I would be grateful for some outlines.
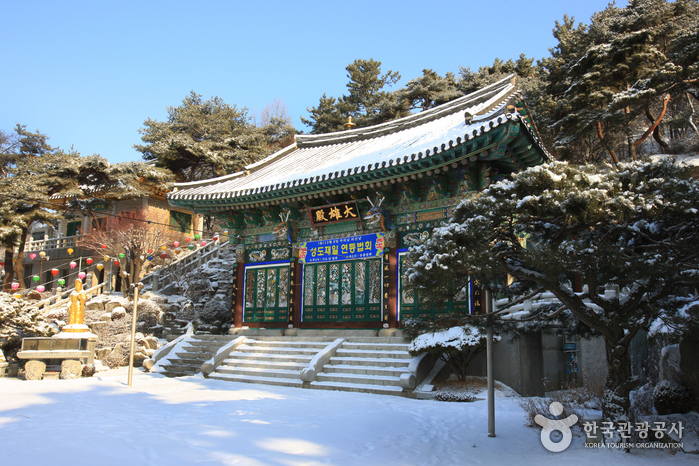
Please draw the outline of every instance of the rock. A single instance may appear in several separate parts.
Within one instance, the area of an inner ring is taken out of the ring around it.
[[[151,368],[155,365],[155,361],[152,359],[145,359],[142,364],[142,366],[146,371],[150,371]]]
[[[26,380],[41,380],[46,369],[46,365],[44,362],[37,360],[29,360],[25,365],[25,376]]]
[[[34,290],[30,291],[29,291],[26,296],[26,299],[31,300],[41,300],[42,298],[40,293]]]
[[[61,364],[61,368],[60,379],[74,379],[82,377],[82,365],[79,361],[75,360],[64,360]]]
[[[99,316],[99,320],[108,322],[112,320],[112,313],[110,312],[105,312]]]
[[[111,310],[111,316],[112,320],[116,320],[124,318],[126,315],[126,310],[122,307],[116,307]]]
[[[138,352],[134,354],[134,358],[133,363],[135,367],[138,366],[142,366],[144,361],[149,358],[146,354],[139,352]]]
[[[680,350],[678,344],[662,347],[659,368],[659,381],[668,380],[679,383],[681,381],[680,364]]]
[[[148,356],[150,358],[152,358],[155,353],[156,350],[154,349],[146,349],[145,352]]]
[[[92,377],[96,371],[96,368],[94,364],[87,364],[82,366],[82,377]]]
[[[118,301],[110,301],[105,304],[104,309],[104,310],[108,312],[112,312],[115,308],[122,307],[122,303]]]
[[[142,339],[138,340],[138,344],[143,346],[147,349],[152,349],[154,350],[158,348],[158,339],[152,336],[149,336]]]
[[[158,295],[153,295],[148,298],[148,299],[153,302],[161,304],[167,303],[168,302],[168,298],[166,296]]]
[[[85,304],[85,309],[88,310],[92,310],[103,311],[104,309],[104,303],[100,301],[90,301]]]
[[[104,359],[110,355],[113,349],[109,348],[99,348],[95,350],[95,359],[100,360],[100,361]]]

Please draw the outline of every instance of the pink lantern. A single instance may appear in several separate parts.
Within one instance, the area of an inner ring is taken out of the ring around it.
[[[30,253],[30,257],[32,260],[36,258],[37,255],[34,253]]]
[[[207,242],[206,244],[206,241],[202,241],[201,244],[202,247],[206,246]]]
[[[18,282],[13,282],[11,285],[12,290],[16,290],[19,289],[20,285]]]
[[[92,258],[88,258],[87,257],[86,262],[88,266],[92,264],[93,263],[93,259]]]
[[[45,287],[42,285],[38,285],[36,288],[37,291],[40,292],[40,293],[45,291]]]
[[[179,247],[179,243],[180,244],[178,241],[174,241],[173,245],[174,245],[175,248]]]
[[[86,273],[82,271],[78,273],[78,276],[81,280],[85,278],[86,277]]]
[[[69,264],[69,265],[71,269],[76,267],[77,265],[78,264],[74,261],[71,261]]]

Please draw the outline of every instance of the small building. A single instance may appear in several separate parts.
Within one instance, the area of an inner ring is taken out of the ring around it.
[[[79,271],[95,272],[93,283],[101,283],[110,271],[109,267],[97,272],[96,266],[102,257],[90,250],[80,247],[80,236],[89,233],[95,228],[106,225],[107,219],[120,217],[140,210],[145,214],[146,218],[155,224],[168,225],[169,229],[187,234],[202,233],[204,217],[184,208],[171,208],[165,197],[165,191],[138,198],[107,200],[103,203],[92,204],[93,215],[87,216],[79,214],[72,217],[59,219],[57,228],[44,224],[38,224],[29,232],[23,258],[25,283],[28,289],[42,283],[46,290],[57,288],[59,279],[65,280],[65,286],[71,287],[77,277]],[[65,209],[66,198],[58,195],[51,198],[58,210]],[[86,263],[87,258],[92,258],[92,266]],[[33,281],[32,276],[40,276],[39,281]],[[73,261],[77,264],[74,269],[69,266]],[[58,270],[57,276],[52,274],[52,269]],[[42,258],[41,252],[45,253]]]
[[[396,328],[408,317],[477,311],[480,305],[477,287],[465,290],[454,300],[438,304],[422,302],[419,296],[404,289],[405,251],[429,238],[434,228],[448,221],[452,211],[463,197],[515,172],[550,160],[539,139],[513,75],[478,91],[432,109],[380,125],[324,135],[297,135],[295,143],[234,174],[204,181],[176,184],[175,190],[167,195],[171,207],[215,216],[227,222],[232,243],[236,245],[236,287],[232,320],[234,327],[297,328]]]

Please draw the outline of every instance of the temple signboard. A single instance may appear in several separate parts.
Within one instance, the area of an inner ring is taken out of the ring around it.
[[[354,220],[360,220],[359,213],[356,202],[350,202],[325,206],[312,208],[310,210],[311,223],[316,226]]]
[[[362,259],[380,257],[383,253],[386,244],[385,233],[375,233],[372,234],[318,241],[307,242],[299,244],[299,262],[306,263],[337,261],[353,259]]]

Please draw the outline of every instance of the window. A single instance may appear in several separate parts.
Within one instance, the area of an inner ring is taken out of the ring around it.
[[[192,215],[185,213],[172,210],[170,212],[169,224],[169,228],[172,230],[178,231],[182,233],[191,233],[192,221]]]
[[[67,237],[74,236],[78,233],[82,225],[82,221],[75,221],[73,222],[69,222],[67,225],[66,235]]]

